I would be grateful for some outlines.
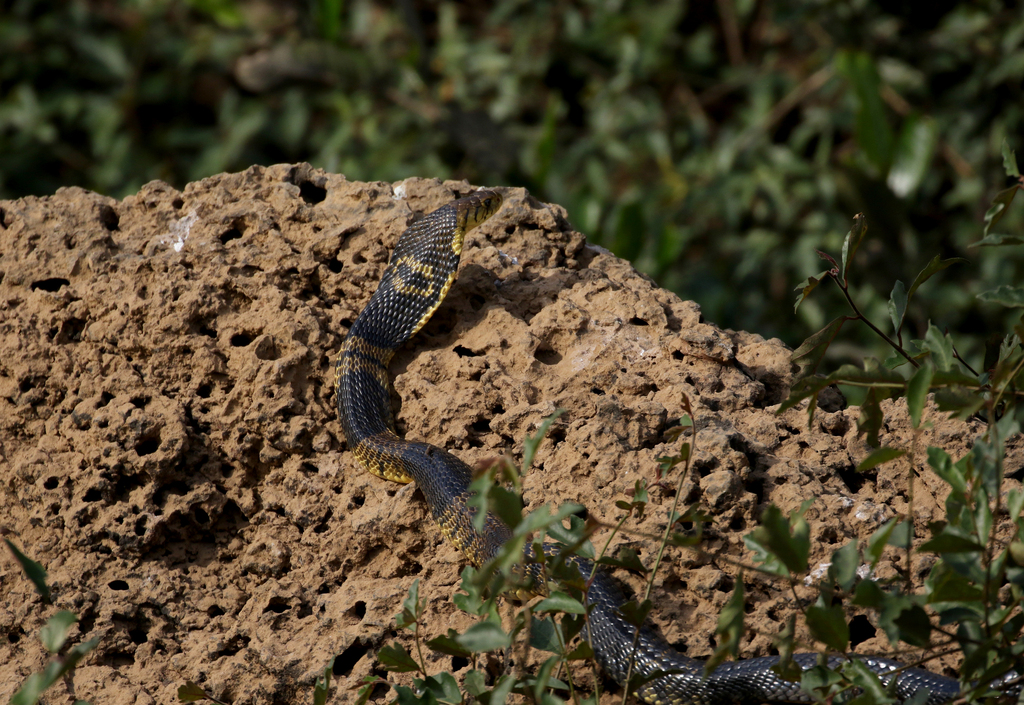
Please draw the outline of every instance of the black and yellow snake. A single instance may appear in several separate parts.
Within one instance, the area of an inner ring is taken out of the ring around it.
[[[472,528],[474,509],[466,505],[473,473],[467,465],[444,450],[429,444],[405,441],[395,433],[390,401],[389,363],[396,350],[422,328],[441,303],[454,281],[466,233],[498,212],[503,200],[499,192],[483,190],[445,205],[411,225],[400,238],[374,295],[350,329],[336,364],[336,392],[339,413],[349,447],[370,473],[401,483],[416,481],[444,535],[478,567],[494,556],[512,533],[499,518],[488,514],[483,533]],[[588,617],[589,639],[599,665],[619,684],[626,682],[631,654],[635,662],[632,673],[642,677],[657,671],[671,672],[642,685],[635,693],[645,702],[655,704],[722,705],[739,702],[812,702],[799,684],[781,679],[771,669],[779,657],[765,657],[724,663],[705,679],[703,662],[682,656],[650,629],[642,629],[633,652],[635,629],[624,620],[617,609],[626,601],[612,580],[599,570],[586,596],[593,607]],[[886,682],[897,677],[896,694],[903,701],[925,687],[931,691],[926,705],[948,702],[959,694],[959,682],[921,669],[906,669],[894,660],[863,656],[858,658]],[[818,654],[803,654],[793,657],[803,669],[816,665]],[[583,576],[591,574],[591,563],[583,558],[573,558]],[[842,662],[837,655],[831,665]]]

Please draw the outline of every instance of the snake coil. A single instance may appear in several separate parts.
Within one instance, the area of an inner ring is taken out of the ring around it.
[[[473,530],[473,510],[466,506],[473,472],[465,463],[431,444],[405,441],[396,434],[391,411],[388,365],[396,350],[422,328],[443,300],[455,278],[466,233],[500,210],[503,198],[497,191],[482,190],[447,204],[414,223],[401,235],[375,294],[350,329],[336,363],[336,389],[338,409],[348,445],[365,468],[379,477],[403,483],[415,481],[423,492],[432,515],[446,537],[478,567],[494,556],[511,534],[508,526],[489,513],[482,534]],[[588,617],[589,639],[599,665],[620,685],[626,682],[631,654],[635,663],[632,673],[642,678],[656,672],[667,672],[637,688],[636,695],[651,705],[724,705],[741,702],[813,702],[798,684],[781,679],[771,669],[779,657],[762,657],[721,664],[710,676],[704,677],[704,662],[682,656],[649,628],[641,628],[634,651],[635,630],[618,612],[625,599],[612,580],[599,570],[586,596],[593,607]],[[888,659],[860,656],[856,657],[886,683],[895,678],[896,697],[904,701],[925,688],[930,693],[922,705],[938,705],[959,696],[958,681]],[[798,654],[793,659],[804,670],[817,664],[818,654]],[[590,575],[592,565],[589,560],[573,557],[582,575]],[[841,664],[842,657],[829,658],[832,667]]]

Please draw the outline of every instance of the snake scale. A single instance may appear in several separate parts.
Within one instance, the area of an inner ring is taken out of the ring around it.
[[[400,238],[372,298],[351,327],[336,363],[336,393],[339,413],[348,445],[366,470],[387,480],[418,483],[434,519],[446,537],[478,567],[494,556],[511,534],[509,529],[499,518],[488,514],[482,534],[473,530],[473,509],[467,506],[472,469],[451,454],[427,443],[404,441],[395,431],[390,402],[389,363],[395,351],[422,328],[441,303],[454,281],[466,233],[498,212],[504,198],[495,191],[481,190],[449,203],[412,224]],[[634,673],[643,676],[659,671],[669,672],[639,687],[635,694],[645,702],[657,705],[715,705],[744,702],[812,702],[798,684],[784,680],[770,670],[779,657],[763,657],[724,663],[705,679],[703,662],[681,655],[651,630],[643,627],[636,644]],[[599,570],[586,596],[593,606],[589,616],[589,640],[600,667],[619,684],[625,684],[636,630],[617,611],[626,600],[612,579]],[[930,692],[926,705],[938,705],[959,695],[958,681],[883,658],[860,656],[861,661],[886,682],[897,677],[896,694],[903,701],[926,687]],[[800,654],[793,658],[804,669],[817,664],[817,654]],[[583,576],[591,573],[591,563],[584,558],[573,558]]]

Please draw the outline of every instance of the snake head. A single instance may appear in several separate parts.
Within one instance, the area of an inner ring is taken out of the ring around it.
[[[480,190],[452,203],[458,214],[461,228],[466,232],[483,223],[500,209],[503,203],[503,196],[495,190]]]

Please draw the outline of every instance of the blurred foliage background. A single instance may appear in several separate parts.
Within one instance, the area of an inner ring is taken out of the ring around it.
[[[910,305],[908,335],[922,338],[929,320],[951,331],[961,353],[975,365],[1009,328],[1005,308],[978,302],[977,292],[1022,280],[1022,260],[1002,250],[969,247],[981,237],[984,214],[993,196],[1008,185],[999,152],[1004,138],[1016,149],[1024,143],[1024,8],[1015,2],[896,1],[638,0],[497,0],[493,3],[245,0],[72,0],[56,3],[7,0],[0,15],[0,198],[43,195],[72,183],[122,198],[153,178],[175,185],[254,164],[304,161],[361,180],[396,180],[411,176],[463,177],[482,185],[525,185],[540,199],[564,204],[575,226],[681,295],[700,302],[709,321],[782,338],[793,347],[844,309],[834,286],[793,311],[796,283],[825,268],[814,248],[837,254],[855,212],[866,212],[870,230],[859,255],[852,293],[870,318],[888,332],[886,301],[897,277],[908,283],[934,255],[969,258],[932,279]],[[863,326],[848,328],[830,353],[841,358],[888,354]],[[1022,234],[1024,206],[1013,204],[998,231]]]

